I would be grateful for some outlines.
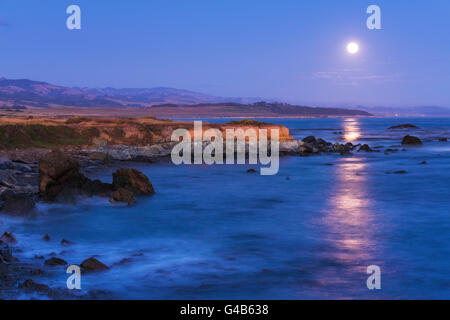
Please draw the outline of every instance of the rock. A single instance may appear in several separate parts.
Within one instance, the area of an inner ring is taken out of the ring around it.
[[[33,291],[42,293],[46,293],[51,290],[50,289],[48,285],[36,283],[33,280],[29,279],[27,280],[18,286],[21,290],[22,289],[29,291]]]
[[[105,148],[107,146],[108,142],[105,138],[101,137],[94,137],[92,140],[93,145],[97,147],[98,148]]]
[[[417,137],[408,135],[404,137],[402,141],[402,145],[422,145],[422,141]]]
[[[134,196],[132,192],[127,190],[123,188],[120,188],[112,193],[112,195],[110,199],[110,202],[124,202],[129,204],[130,205],[136,203],[135,197]]]
[[[442,142],[446,142],[449,140],[446,138],[439,138],[438,141]]]
[[[366,144],[365,144],[361,146],[358,151],[373,152],[373,150]]]
[[[307,136],[309,137],[305,137],[302,141],[306,142],[307,143],[314,143],[316,142],[316,138],[313,136]]]
[[[46,242],[50,241],[50,237],[47,233],[46,235],[44,235],[42,239],[44,241],[48,241]]]
[[[10,263],[17,259],[13,257],[11,248],[8,245],[4,244],[0,244],[0,263]]]
[[[10,215],[17,216],[25,216],[34,213],[35,205],[35,201],[31,198],[29,194],[23,193],[15,193],[11,190],[7,190],[1,194],[0,198],[3,202],[2,212]]]
[[[93,152],[89,154],[89,158],[92,160],[96,160],[101,161],[103,162],[108,160],[108,154],[103,152]]]
[[[79,166],[78,161],[66,155],[60,151],[52,151],[52,152],[43,157],[39,162],[39,189],[42,195],[47,199],[55,199],[57,196],[69,182],[79,181],[81,179],[81,175],[79,172]]]
[[[16,244],[17,242],[18,241],[16,239],[12,233],[4,232],[4,233],[0,238],[0,244]]]
[[[78,161],[59,151],[53,151],[42,158],[39,162],[39,190],[44,199],[48,201],[60,200],[68,202],[73,202],[76,195],[82,195],[91,196],[96,195],[105,196],[109,196],[112,191],[112,185],[97,180],[93,181],[87,178],[79,172],[79,165]]]
[[[89,272],[93,272],[107,270],[110,268],[95,258],[94,257],[90,257],[92,258],[87,259],[81,263],[81,269],[82,267],[84,271]]]
[[[420,128],[412,124],[400,124],[402,125],[397,125],[387,128],[390,129],[418,129]]]
[[[113,175],[113,187],[115,191],[122,188],[132,192],[136,195],[151,195],[155,193],[154,189],[149,179],[141,172],[136,169],[128,168],[129,169],[119,168]]]
[[[428,164],[427,163],[427,161],[423,161],[419,164],[424,165]]]
[[[248,173],[256,173],[257,171],[255,169],[251,168],[246,171]]]
[[[56,266],[65,265],[63,266],[67,265],[67,262],[65,260],[55,257],[53,257],[44,261],[45,265],[52,266]]]
[[[399,171],[395,171],[392,173],[397,174],[405,174],[408,172],[404,170],[397,170]]]
[[[295,141],[286,141],[280,142],[279,146],[279,150],[280,152],[289,153],[294,153],[297,151],[299,144],[298,142],[294,140]]]
[[[61,241],[61,245],[66,246],[71,245],[74,243],[70,241],[65,239],[62,239]]]

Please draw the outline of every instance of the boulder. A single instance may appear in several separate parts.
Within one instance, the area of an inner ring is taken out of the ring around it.
[[[65,239],[62,239],[61,241],[61,245],[66,246],[72,245],[74,243],[70,241]]]
[[[80,264],[82,265],[80,265],[83,270],[87,272],[92,272],[108,270],[110,268],[95,258],[94,257],[90,257],[92,258],[87,259]]]
[[[60,200],[68,202],[73,202],[75,196],[79,194],[89,196],[97,195],[104,196],[109,196],[112,190],[112,185],[97,180],[93,181],[87,178],[79,172],[79,165],[78,161],[59,151],[53,151],[42,158],[39,162],[39,190],[44,199],[48,201]]]
[[[365,144],[361,146],[358,151],[373,152],[373,150],[366,144]]]
[[[439,138],[438,141],[443,142],[447,142],[448,140],[448,139],[444,137],[445,138]]]
[[[50,236],[47,234],[43,236],[42,240],[47,242],[50,241]]]
[[[39,162],[39,189],[44,198],[50,200],[55,199],[58,194],[63,190],[66,185],[73,184],[82,180],[82,176],[79,172],[79,165],[77,161],[60,151],[54,151],[44,156]]]
[[[10,263],[17,259],[13,257],[11,248],[7,245],[3,244],[0,244],[0,263]]]
[[[127,169],[121,168],[113,173],[113,186],[114,190],[117,190],[123,188],[131,192],[136,195],[151,195],[155,193],[154,189],[149,179],[143,173],[136,169],[130,168]]]
[[[307,136],[309,137],[305,137],[303,140],[304,142],[309,143],[314,143],[316,142],[316,138],[313,136]]]
[[[404,137],[402,141],[402,145],[422,145],[422,141],[417,137],[408,135]]]
[[[389,127],[388,129],[417,129],[420,128],[412,124],[408,124],[408,123],[406,124],[402,124]]]
[[[127,203],[130,205],[134,204],[136,201],[134,195],[131,191],[128,190],[123,188],[120,188],[112,193],[112,195],[110,199],[110,202],[122,202]]]
[[[108,154],[104,152],[93,152],[89,154],[89,158],[92,160],[96,160],[104,162],[108,160]]]
[[[4,233],[0,238],[0,244],[16,244],[17,242],[18,241],[16,239],[12,233],[4,232]]]
[[[255,169],[251,168],[246,171],[248,173],[256,173],[257,171]]]
[[[35,206],[35,202],[29,194],[23,193],[16,193],[11,190],[7,190],[0,195],[0,200],[3,201],[2,212],[9,215],[18,216],[25,216],[34,213]]]
[[[18,286],[21,289],[23,289],[27,291],[31,291],[35,292],[46,293],[51,290],[50,289],[48,285],[42,284],[37,283],[30,279],[28,279]]]
[[[55,257],[51,257],[53,258],[47,259],[44,263],[46,264],[44,265],[52,266],[67,265],[67,262],[65,260]]]

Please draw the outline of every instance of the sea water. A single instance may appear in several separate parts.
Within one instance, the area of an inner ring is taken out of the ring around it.
[[[324,155],[306,157],[288,156],[280,158],[280,171],[275,177],[248,173],[249,165],[196,165],[174,166],[170,161],[150,164],[122,163],[123,167],[136,167],[149,177],[156,191],[153,197],[140,197],[134,206],[112,204],[103,198],[86,199],[74,205],[39,204],[40,216],[31,220],[13,220],[1,217],[0,231],[12,231],[19,241],[18,248],[24,251],[16,254],[22,261],[40,265],[46,272],[44,276],[28,277],[55,288],[65,288],[68,275],[63,267],[45,267],[39,257],[50,258],[53,254],[73,265],[93,256],[112,268],[108,271],[92,274],[82,274],[82,292],[96,289],[109,292],[111,297],[125,299],[385,299],[449,299],[450,292],[450,142],[438,142],[437,137],[450,137],[450,119],[433,118],[340,118],[336,119],[266,119],[262,121],[287,125],[297,140],[311,134],[331,142],[367,143],[380,153],[355,152],[354,156]],[[381,268],[381,290],[368,290],[366,268],[375,264]],[[424,139],[424,146],[404,148],[400,146],[402,137],[408,133]],[[90,177],[110,182],[115,167],[106,169]],[[417,125],[421,129],[403,130],[387,130],[389,126],[407,122]],[[60,246],[61,238],[72,241],[74,245]],[[50,234],[51,242],[41,241],[43,234]],[[231,119],[210,119],[211,122],[225,122]],[[388,147],[399,151],[384,154]],[[399,169],[408,173],[395,174]]]

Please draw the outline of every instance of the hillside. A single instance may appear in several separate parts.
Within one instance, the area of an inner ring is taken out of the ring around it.
[[[163,87],[145,89],[85,88],[72,88],[54,85],[44,82],[33,81],[28,79],[14,80],[0,78],[0,110],[20,112],[24,113],[27,108],[39,108],[39,114],[46,113],[43,109],[49,109],[49,113],[67,113],[71,109],[75,108],[80,109],[71,114],[84,114],[92,112],[88,110],[103,108],[106,115],[114,113],[121,113],[125,116],[136,113],[168,118],[205,118],[228,117],[323,117],[346,116],[371,116],[371,114],[365,111],[336,108],[326,108],[292,105],[284,103],[268,102],[257,102],[253,99],[243,98],[223,98],[190,91]]]

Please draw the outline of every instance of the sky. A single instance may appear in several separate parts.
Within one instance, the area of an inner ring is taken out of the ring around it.
[[[330,106],[422,106],[426,105],[450,107],[450,0],[370,0],[317,0],[313,1],[285,0],[132,0],[44,0],[0,0],[0,76],[13,79],[26,78],[67,86],[92,87],[134,87],[143,88],[163,86],[191,90],[224,97],[257,97],[307,105]],[[74,4],[81,8],[81,30],[68,30],[66,26],[67,7]],[[367,7],[374,4],[381,8],[381,30],[370,30],[366,27]],[[357,54],[351,55],[345,50],[349,41],[356,41],[361,48]]]

